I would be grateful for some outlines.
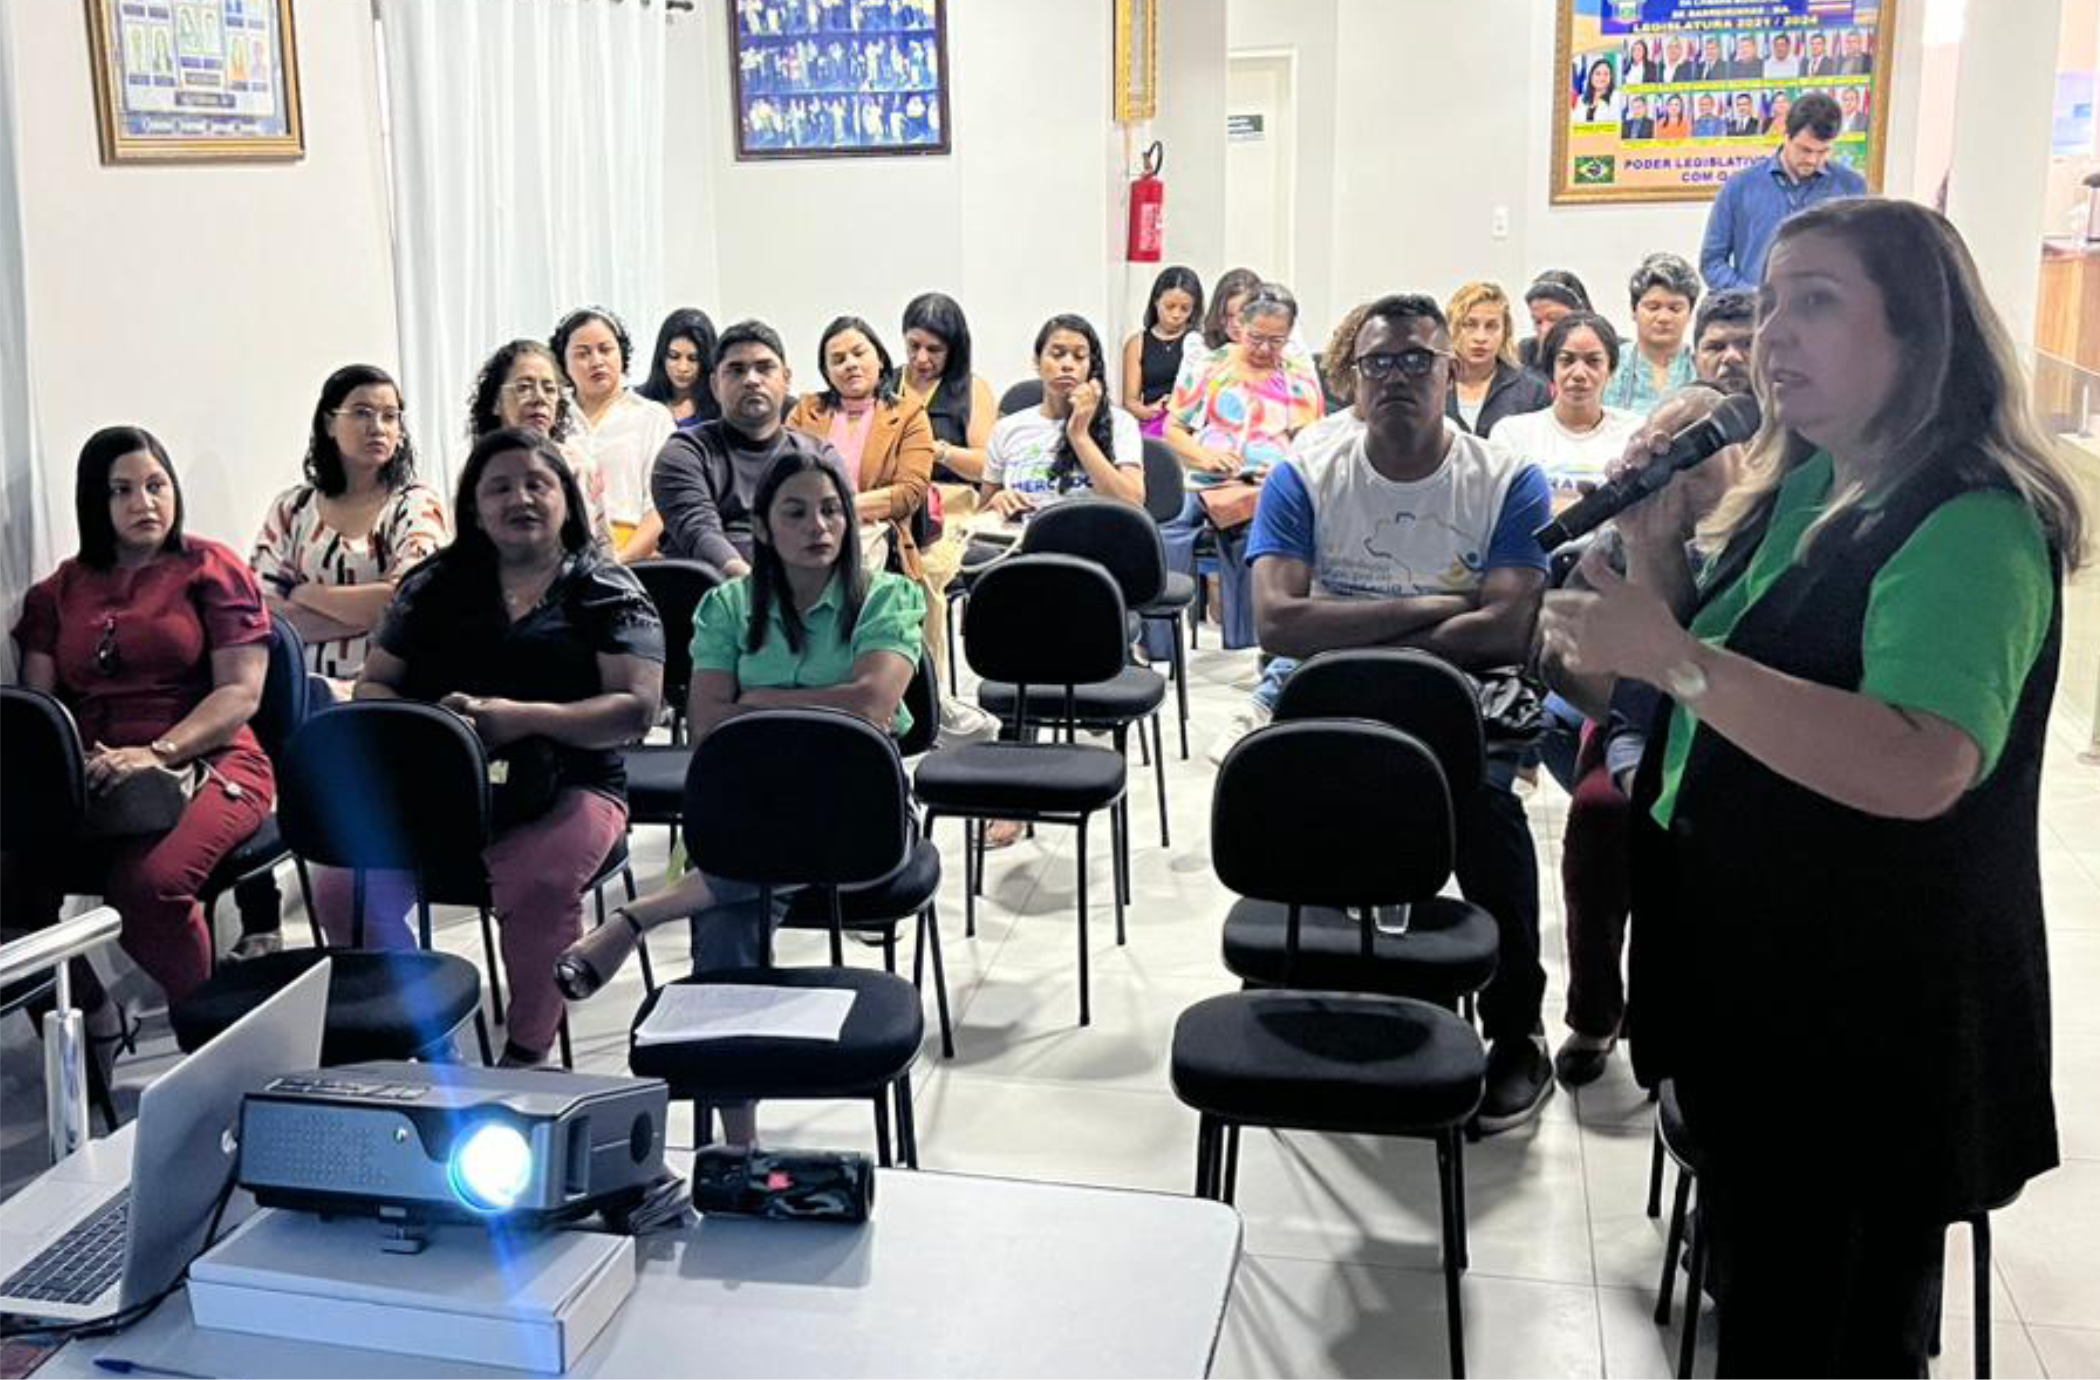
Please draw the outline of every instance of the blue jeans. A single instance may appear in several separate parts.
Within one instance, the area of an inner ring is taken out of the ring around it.
[[[1297,659],[1279,656],[1274,658],[1263,672],[1260,680],[1250,697],[1260,709],[1272,715],[1284,683],[1300,663]]]
[[[1228,650],[1249,647],[1256,643],[1250,580],[1244,559],[1247,528],[1217,534],[1222,610],[1223,644]],[[1167,570],[1195,577],[1195,540],[1209,525],[1200,501],[1194,493],[1186,495],[1181,513],[1160,526]],[[1144,646],[1148,657],[1156,663],[1170,659],[1173,649],[1171,640],[1180,634],[1177,626],[1151,621],[1145,625]]]

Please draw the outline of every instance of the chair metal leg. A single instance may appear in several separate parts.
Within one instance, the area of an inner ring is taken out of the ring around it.
[[[1457,1210],[1456,1217],[1457,1251],[1459,1269],[1464,1271],[1470,1268],[1468,1219],[1466,1203],[1466,1181],[1464,1147],[1465,1139],[1462,1134],[1451,1137],[1452,1150],[1454,1202]]]
[[[1978,1380],[1988,1380],[1992,1373],[1991,1338],[1991,1294],[1990,1287],[1992,1250],[1989,1214],[1985,1211],[1969,1219],[1972,1233],[1974,1345],[1975,1354],[1974,1373]]]
[[[1155,771],[1162,849],[1170,847],[1168,798],[1167,793],[1165,759],[1160,719],[1156,710],[1150,717],[1153,746],[1152,759]],[[1141,741],[1144,735],[1144,725],[1140,723],[1138,730]]]
[[[1661,1214],[1661,1198],[1663,1185],[1665,1161],[1665,1151],[1658,1124],[1653,1131],[1653,1135],[1646,1214],[1651,1220],[1659,1219]]]
[[[1212,1172],[1219,1131],[1218,1123],[1210,1115],[1199,1113],[1194,1193],[1197,1198],[1213,1198],[1217,1196],[1212,1183]]]
[[[882,942],[885,970],[890,975],[895,976],[897,971],[896,952],[897,930],[894,922],[883,931]]]
[[[505,1009],[499,956],[494,937],[491,911],[485,906],[479,909],[480,923],[487,961],[487,970],[493,1018],[496,1023],[505,1024]]]
[[[1152,765],[1152,754],[1151,749],[1140,724],[1136,735],[1141,756],[1141,764],[1147,766]],[[1119,749],[1127,753],[1127,748],[1122,745],[1122,733],[1120,729],[1118,733]]]
[[[1706,1244],[1702,1214],[1692,1216],[1689,1224],[1690,1256],[1686,1301],[1683,1313],[1678,1371],[1679,1380],[1690,1380],[1694,1370],[1701,1300],[1706,1262]]]
[[[496,1061],[487,1020],[483,1011],[478,1004],[473,1015],[480,1052],[484,1066],[494,1066]]]
[[[959,661],[957,653],[957,635],[956,626],[960,619],[966,600],[957,600],[950,604],[944,621],[946,646],[946,657],[949,675],[951,697],[959,697]]]
[[[931,954],[943,1058],[954,1058],[953,1030],[939,935],[939,927],[935,904],[930,901],[920,915],[914,963],[914,985],[919,987],[921,970],[929,949]]]
[[[1188,730],[1189,718],[1188,675],[1186,656],[1177,636],[1171,641],[1172,652],[1171,667],[1176,687],[1179,727],[1180,758],[1184,761],[1189,760]]]
[[[1455,1378],[1464,1376],[1463,1318],[1461,1290],[1461,1247],[1459,1237],[1458,1218],[1463,1209],[1456,1186],[1455,1174],[1460,1133],[1454,1128],[1440,1132],[1436,1137],[1443,1239],[1443,1262],[1448,1346],[1451,1373]]]
[[[1090,1024],[1089,980],[1089,951],[1087,927],[1088,911],[1087,876],[1087,816],[1081,815],[1077,827],[1077,918],[1079,989],[1079,1024],[1083,1027]]]
[[[1128,824],[1126,799],[1110,807],[1112,865],[1117,945],[1121,946],[1127,944],[1126,923],[1126,908],[1129,886],[1127,866]]]
[[[873,1106],[879,1168],[893,1168],[892,1144],[889,1103],[890,1086],[886,1084],[870,1099]]]
[[[293,860],[300,889],[302,905],[308,919],[313,945],[317,949],[327,947],[314,904],[309,872],[305,859],[295,855]]]
[[[647,931],[637,937],[637,953],[647,995],[654,995],[657,985],[654,977]],[[627,900],[630,904],[637,899],[638,890],[631,866],[622,866],[621,875]]]
[[[1680,1167],[1670,1219],[1666,1234],[1665,1250],[1658,1290],[1658,1299],[1654,1317],[1659,1325],[1667,1326],[1671,1319],[1678,1257],[1683,1244],[1692,1177],[1689,1170]]]
[[[902,1166],[916,1171],[919,1167],[916,1127],[909,1067],[894,1082],[895,1093],[899,1160]]]
[[[557,1028],[558,1044],[562,1066],[565,1070],[573,1071],[575,1067],[568,1016],[565,1012]]]
[[[1235,1202],[1241,1127],[1238,1123],[1230,1123],[1224,1129],[1224,1162],[1220,1198],[1227,1206]]]
[[[713,1144],[713,1125],[714,1117],[711,1103],[700,1097],[692,1098],[695,1149]]]

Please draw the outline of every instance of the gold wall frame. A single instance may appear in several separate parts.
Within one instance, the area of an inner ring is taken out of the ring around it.
[[[1162,0],[1115,0],[1114,13],[1115,120],[1125,124],[1156,118],[1158,107],[1158,7]]]
[[[102,161],[106,163],[297,159],[305,155],[293,0],[85,0]]]

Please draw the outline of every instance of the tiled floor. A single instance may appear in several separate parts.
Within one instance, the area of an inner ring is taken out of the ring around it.
[[[1217,959],[1217,929],[1228,899],[1210,871],[1205,832],[1212,772],[1200,754],[1252,681],[1252,655],[1219,653],[1213,627],[1194,663],[1193,760],[1170,762],[1172,850],[1160,848],[1150,773],[1133,774],[1134,892],[1128,947],[1116,947],[1106,903],[1092,924],[1094,1026],[1076,1028],[1071,834],[1054,830],[993,856],[976,938],[963,937],[959,867],[951,869],[941,913],[958,1027],[956,1059],[940,1061],[929,1008],[928,1048],[915,1086],[926,1167],[1186,1193],[1191,1181],[1195,1122],[1166,1085],[1167,1042],[1178,1011],[1231,985]],[[1644,1215],[1650,1110],[1617,1059],[1606,1079],[1577,1095],[1557,1094],[1534,1125],[1470,1148],[1467,1163],[1473,1265],[1464,1283],[1469,1357],[1475,1375],[1669,1375],[1677,1337],[1651,1320],[1663,1230]],[[1432,1152],[1424,1144],[1248,1132],[1239,1187],[1248,1249],[1216,1362],[1221,1375],[1445,1374]],[[2100,767],[2078,765],[2091,705],[2065,698],[2054,726],[2044,817],[2057,1042],[2057,1091],[2067,1162],[1996,1219],[1994,1346],[2000,1376],[2100,1374]],[[35,1167],[38,1101],[33,1041],[16,1021],[5,1032],[4,1125],[10,1183]],[[573,1012],[584,1067],[618,1071],[640,980],[631,967],[618,984]],[[778,1144],[870,1145],[865,1107],[767,1107],[761,1133]],[[1940,1374],[1969,1374],[1968,1239],[1950,1233],[1947,1346]],[[1566,801],[1548,783],[1529,805],[1547,875],[1555,878]],[[1564,971],[1557,884],[1545,900],[1549,1025],[1557,1025]],[[163,1026],[158,1040],[120,1071],[132,1091],[171,1057]],[[443,925],[442,943],[480,961],[477,928],[463,916]],[[822,950],[815,936],[789,935],[782,942],[782,962],[817,961]],[[1105,903],[1109,874],[1102,829],[1091,893]],[[639,840],[640,862],[661,867],[663,833]],[[2091,661],[2100,646],[2087,622],[2071,650]],[[661,939],[662,968],[676,970],[673,942]],[[939,841],[955,852],[952,825]]]

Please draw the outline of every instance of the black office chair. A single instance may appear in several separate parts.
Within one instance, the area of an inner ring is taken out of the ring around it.
[[[1404,934],[1363,926],[1346,909],[1302,906],[1293,980],[1296,986],[1412,997],[1461,1010],[1470,1018],[1475,995],[1491,980],[1498,960],[1499,934],[1492,915],[1461,899],[1431,896],[1409,905]],[[1477,701],[1464,676],[1435,656],[1412,650],[1379,648],[1322,653],[1301,664],[1286,681],[1275,707],[1276,722],[1345,719],[1383,722],[1421,741],[1435,756],[1455,805],[1482,788],[1484,751]],[[1224,958],[1227,969],[1252,984],[1279,985],[1290,954],[1287,904],[1244,897],[1233,905],[1225,927]]]
[[[770,1099],[867,1099],[873,1104],[880,1162],[890,1164],[889,1098],[895,1094],[898,1154],[908,1167],[918,1165],[909,1073],[925,1032],[920,993],[901,977],[843,967],[843,889],[880,887],[911,865],[915,840],[901,760],[889,736],[855,716],[835,710],[781,708],[722,723],[696,749],[689,774],[683,828],[695,867],[760,886],[760,909],[770,912],[776,887],[816,888],[829,915],[831,966],[776,969],[769,948],[761,967],[698,972],[647,997],[633,1024],[639,1032],[665,993],[684,985],[750,985],[851,991],[855,996],[838,1041],[746,1037],[678,1043],[630,1043],[630,1067],[639,1076],[664,1078],[672,1096],[694,1102],[696,1143],[710,1142],[713,1105]]]
[[[1197,583],[1192,574],[1168,570],[1159,596],[1136,609],[1141,621],[1169,623],[1174,629],[1170,668],[1176,689],[1179,719],[1180,757],[1187,761],[1189,709],[1186,659],[1179,638],[1180,620],[1189,615],[1197,598]],[[1146,491],[1145,509],[1157,525],[1178,518],[1187,497],[1184,468],[1164,441],[1147,436],[1143,442]]]
[[[1676,1374],[1682,1380],[1691,1380],[1695,1366],[1699,1307],[1704,1294],[1709,1255],[1704,1213],[1697,1212],[1696,1180],[1709,1164],[1709,1152],[1685,1121],[1673,1080],[1664,1079],[1658,1090],[1651,1183],[1659,1192],[1665,1155],[1678,1169],[1654,1316],[1659,1326],[1671,1324],[1676,1276],[1682,1251],[1687,1272],[1686,1301]],[[1971,1230],[1974,1370],[1978,1380],[1987,1380],[1993,1373],[1991,1339],[1991,1253],[1990,1209],[1963,1218]],[[1937,1320],[1930,1353],[1940,1354]],[[1649,1216],[1658,1215],[1652,1191]],[[2009,1206],[2010,1199],[1994,1208]]]
[[[6,767],[0,774],[0,851],[22,857],[61,859],[69,856],[77,843],[86,808],[84,757],[77,726],[69,710],[54,697],[25,687],[0,686],[0,742],[5,745]],[[41,1008],[55,993],[56,975],[47,974],[0,989],[0,1012]],[[114,1132],[118,1125],[116,1108],[97,1061],[91,1056],[86,1062],[88,1092],[108,1131]]]
[[[684,783],[691,756],[686,717],[692,671],[691,652],[694,616],[701,599],[721,581],[717,569],[701,561],[665,558],[637,562],[631,567],[655,606],[664,629],[666,654],[663,677],[663,700],[670,710],[670,731],[668,743],[641,743],[620,750],[626,778],[629,833],[638,825],[662,825],[675,839],[683,807]],[[656,987],[646,934],[636,944],[646,991]]]
[[[881,936],[886,971],[895,974],[898,930],[904,920],[917,919],[912,986],[922,989],[927,955],[931,953],[943,1057],[954,1058],[953,1028],[940,941],[937,900],[941,879],[941,855],[930,839],[918,832],[906,867],[874,886],[840,889],[841,920],[846,929]],[[930,658],[923,653],[903,699],[913,722],[896,744],[900,758],[911,758],[934,748],[939,728],[939,683]],[[782,927],[798,929],[829,929],[831,921],[828,899],[821,891],[803,890],[791,899]]]
[[[1066,555],[1015,555],[985,570],[974,592],[964,642],[971,665],[983,676],[1015,685],[1015,741],[975,744],[932,752],[920,762],[913,781],[929,834],[940,817],[966,820],[966,933],[974,934],[974,899],[984,869],[980,839],[984,822],[995,818],[1071,825],[1077,829],[1077,903],[1081,1025],[1089,1024],[1087,826],[1095,811],[1109,810],[1115,859],[1117,943],[1125,942],[1124,907],[1128,891],[1127,832],[1123,804],[1128,768],[1122,752],[1076,744],[1078,687],[1112,681],[1125,670],[1127,632],[1123,597],[1114,579],[1097,563]],[[1060,710],[1068,729],[1065,744],[1029,742],[1040,686],[1061,687]]]
[[[1007,389],[999,400],[999,413],[1002,417],[1042,405],[1044,395],[1044,385],[1040,379],[1029,379],[1016,384]]]
[[[1036,513],[1025,530],[1020,547],[1026,554],[1061,554],[1095,562],[1107,570],[1120,589],[1126,609],[1138,609],[1157,597],[1166,575],[1159,532],[1144,513],[1128,504],[1102,497],[1072,498]],[[1079,728],[1111,731],[1119,751],[1126,751],[1129,730],[1135,726],[1142,749],[1146,720],[1151,722],[1152,746],[1146,754],[1154,768],[1163,848],[1170,846],[1169,812],[1159,711],[1165,700],[1166,678],[1148,668],[1126,665],[1113,680],[1079,687],[1072,698]],[[1028,717],[1049,728],[1066,726],[1064,698],[1054,687],[1034,687]],[[1015,686],[989,679],[979,687],[979,705],[1009,724],[1014,720]]]
[[[327,948],[315,919],[316,948],[283,952],[224,967],[169,1012],[179,1045],[187,1051],[200,1046],[296,978],[322,956],[334,958],[322,1058],[330,1065],[376,1059],[447,1058],[455,1035],[472,1019],[484,1063],[494,1063],[476,966],[462,957],[433,951],[429,879],[439,871],[479,865],[488,834],[489,798],[486,763],[479,740],[460,717],[425,704],[405,701],[358,701],[314,714],[286,746],[278,779],[277,817],[285,842],[298,859],[310,918],[315,904],[303,870],[306,862],[345,868],[353,872],[353,933],[349,948]],[[417,876],[419,951],[378,951],[365,948],[367,873],[374,869],[404,870]]]
[[[286,746],[308,717],[313,700],[303,640],[291,622],[273,612],[267,651],[267,667],[260,703],[248,724],[274,769],[280,767]],[[205,908],[207,929],[214,934],[213,955],[216,962],[216,907],[223,896],[247,882],[274,871],[278,865],[290,859],[274,811],[265,817],[254,833],[224,855],[198,893]]]
[[[1300,922],[1307,906],[1353,907],[1369,947],[1375,906],[1420,902],[1434,896],[1450,875],[1454,853],[1453,821],[1441,771],[1430,748],[1388,725],[1354,721],[1274,723],[1237,743],[1220,769],[1213,805],[1212,854],[1218,876],[1234,893],[1287,905],[1289,941],[1279,990],[1234,993],[1197,1002],[1178,1019],[1172,1043],[1171,1080],[1180,1099],[1199,1112],[1196,1193],[1231,1203],[1235,1189],[1241,1125],[1430,1139],[1437,1147],[1447,1320],[1453,1374],[1463,1375],[1463,1327],[1458,1278],[1466,1263],[1462,1130],[1484,1093],[1485,1049],[1475,1030],[1454,1014],[1427,1001],[1365,993],[1297,990]]]

